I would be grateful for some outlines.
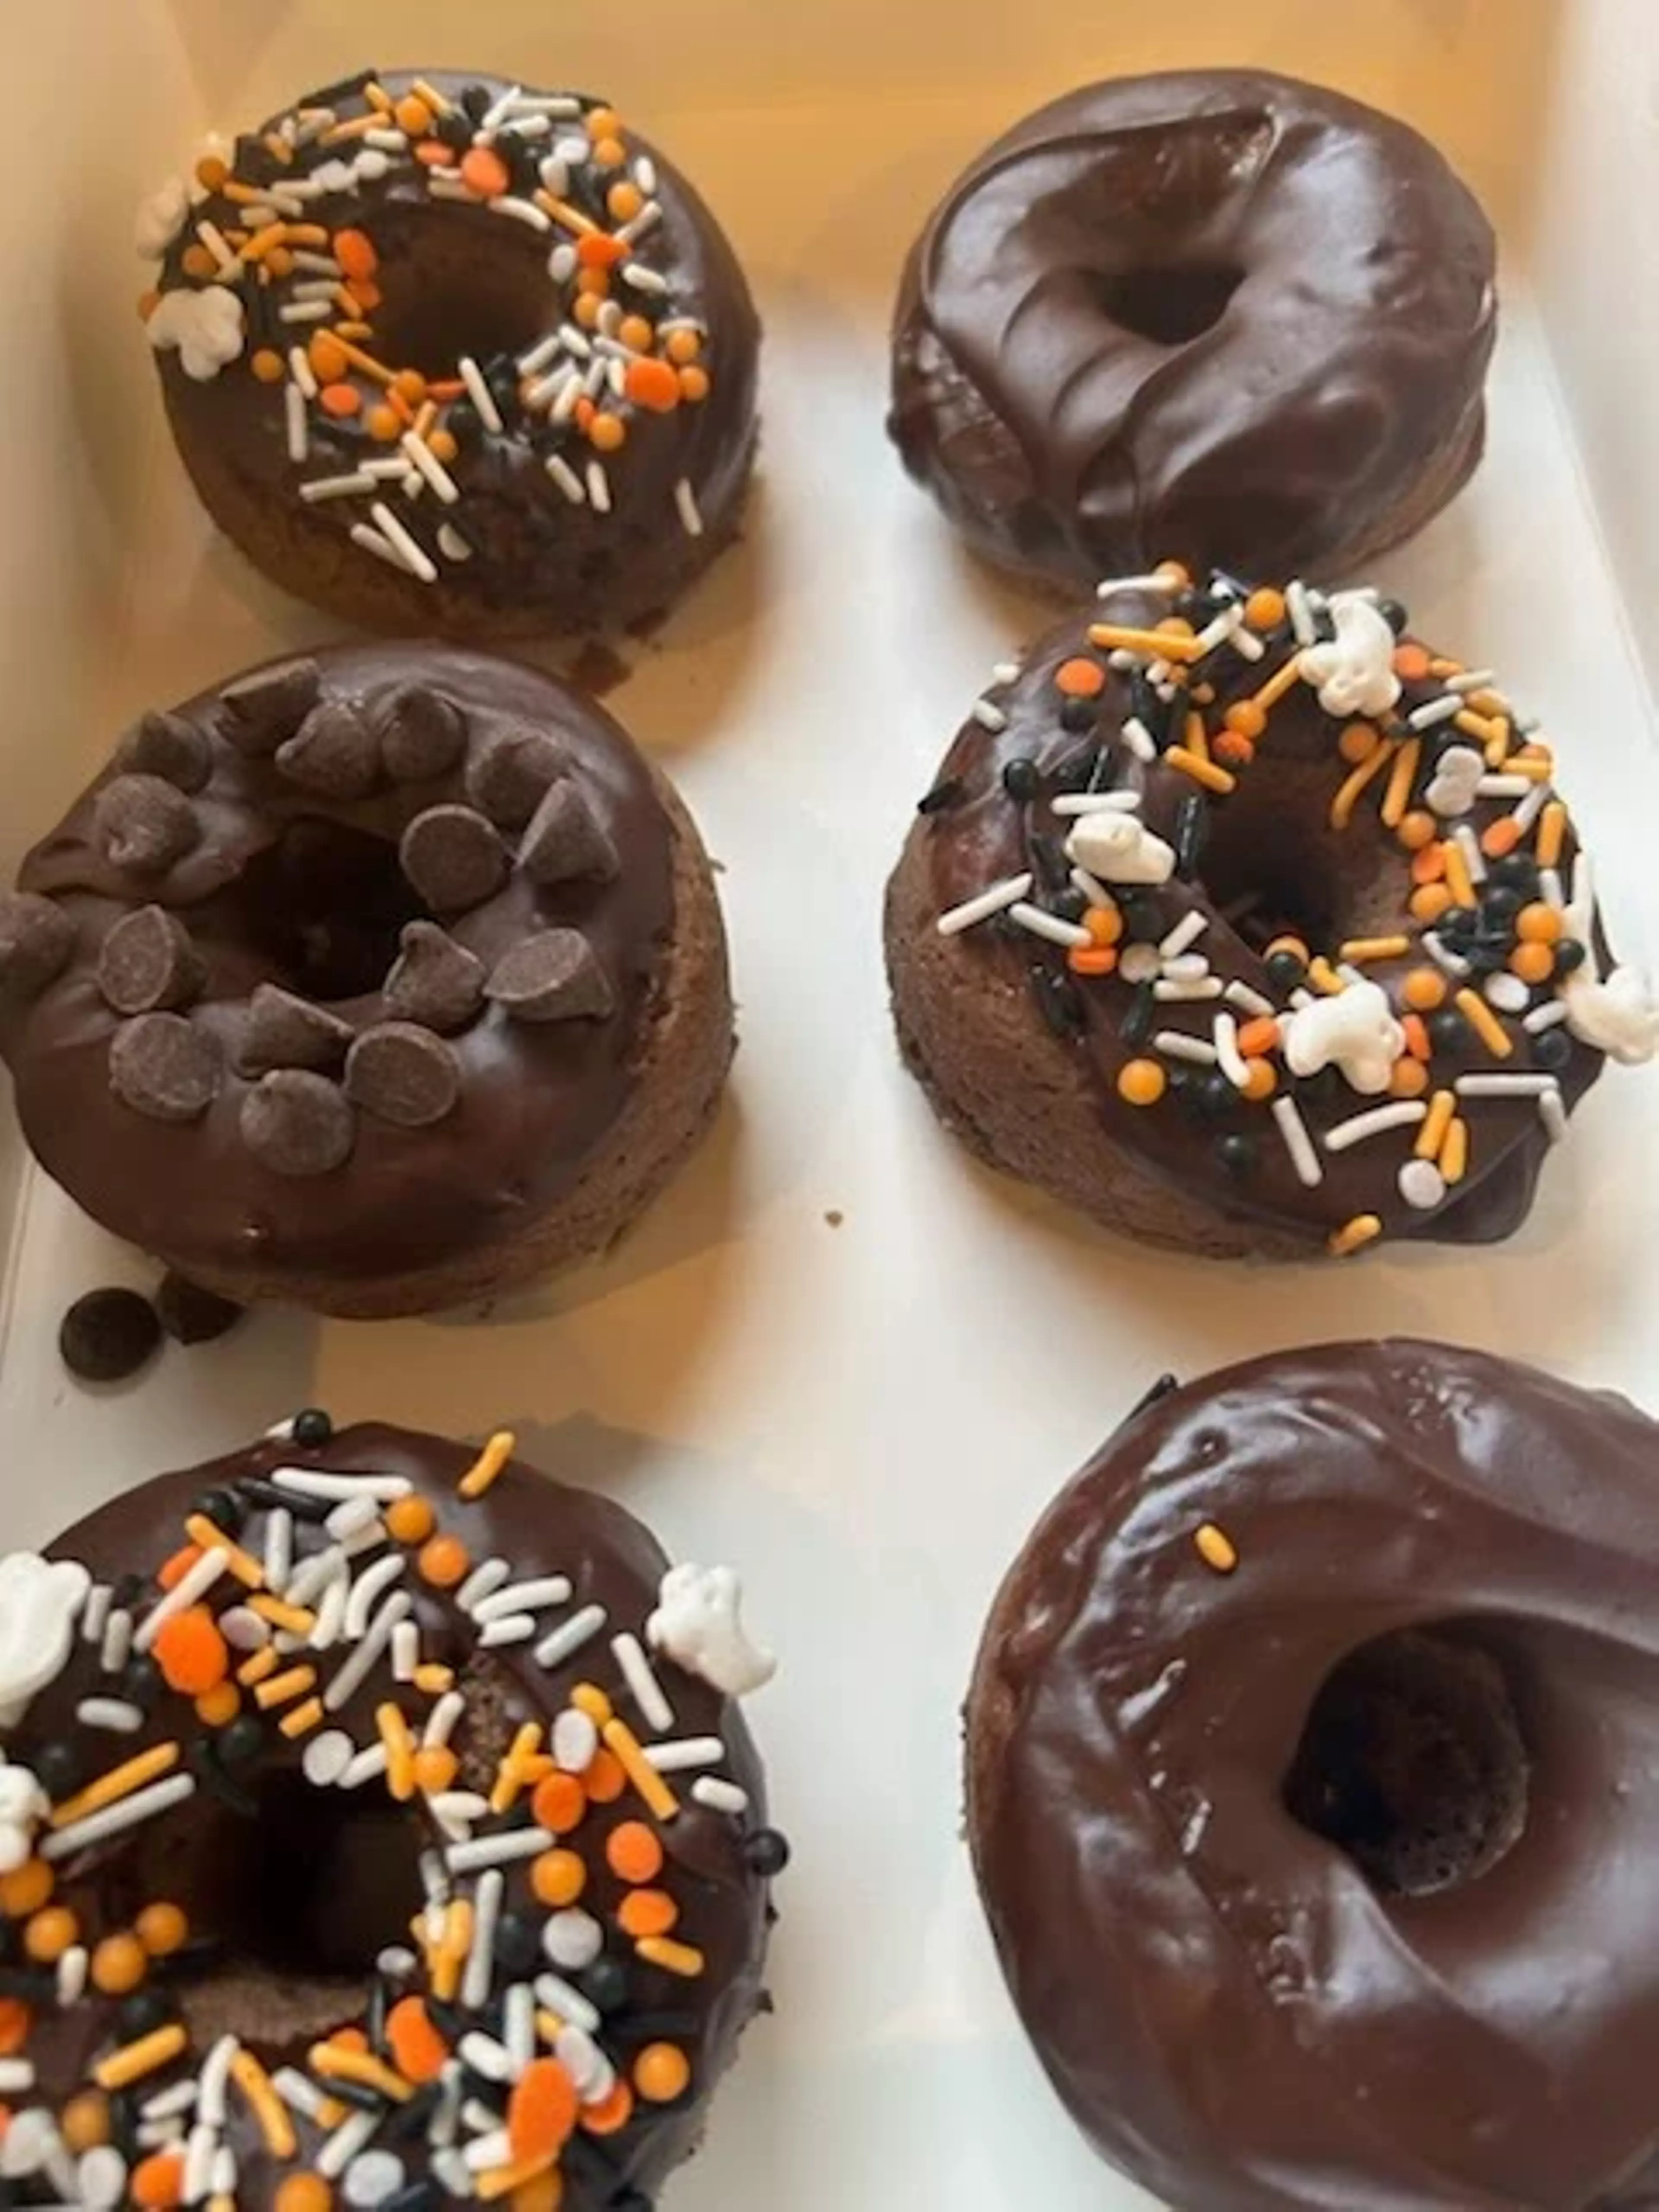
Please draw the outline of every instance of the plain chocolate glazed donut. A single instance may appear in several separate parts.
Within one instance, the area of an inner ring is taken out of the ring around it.
[[[969,167],[934,214],[908,259],[895,317],[891,431],[905,463],[978,552],[996,562],[1070,587],[1173,554],[1193,565],[1341,573],[1421,527],[1459,489],[1478,463],[1484,441],[1483,382],[1496,335],[1495,240],[1480,207],[1438,152],[1410,127],[1344,96],[1267,72],[1215,70],[1114,80],[1072,93],[1018,124]]]
[[[1178,1389],[1166,1377],[1052,1507],[1006,1580],[987,1629],[969,1706],[969,1823],[978,1877],[1014,2002],[1058,2091],[1098,2149],[1180,2212],[1627,2212],[1659,2202],[1659,1963],[1647,1936],[1659,1906],[1658,1428],[1627,1403],[1484,1353],[1401,1340],[1273,1354]]]

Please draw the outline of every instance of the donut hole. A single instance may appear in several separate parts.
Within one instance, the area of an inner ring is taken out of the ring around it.
[[[1519,1841],[1527,1820],[1529,1764],[1509,1678],[1498,1658],[1472,1638],[1468,1626],[1450,1622],[1376,1638],[1348,1655],[1327,1678],[1315,1699],[1282,1790],[1285,1808],[1298,1824],[1347,1855],[1381,1895],[1421,1898],[1463,1886],[1490,1872]]]
[[[436,207],[426,210],[416,246],[398,235],[384,242],[376,279],[382,298],[374,313],[376,349],[381,359],[435,380],[452,378],[463,355],[484,365],[500,356],[517,356],[529,350],[559,319],[557,294],[546,270],[546,246],[526,229],[523,244],[511,234],[518,226],[495,219],[482,241],[473,210],[439,212]]]
[[[1234,264],[1200,264],[1188,265],[1158,264],[1140,266],[1104,275],[1100,281],[1100,300],[1106,313],[1120,328],[1163,348],[1175,348],[1189,343],[1217,326],[1246,273]]]
[[[1401,896],[1399,856],[1356,823],[1343,832],[1330,826],[1330,784],[1329,768],[1291,758],[1279,758],[1271,776],[1246,776],[1224,806],[1215,810],[1200,867],[1208,901],[1245,942],[1259,951],[1281,933],[1302,938],[1312,953],[1331,953],[1348,938],[1387,933],[1397,927]]]
[[[301,817],[288,825],[279,838],[248,862],[231,895],[241,940],[271,965],[273,980],[305,998],[324,1003],[353,999],[378,990],[398,953],[400,932],[410,921],[431,917],[403,872],[396,844],[359,829],[319,817]]]

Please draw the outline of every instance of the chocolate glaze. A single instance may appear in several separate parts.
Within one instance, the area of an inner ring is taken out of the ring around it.
[[[476,1455],[469,1447],[392,1426],[365,1423],[311,1450],[275,1440],[143,1485],[90,1516],[50,1547],[48,1557],[80,1560],[101,1581],[140,1575],[153,1601],[155,1571],[181,1542],[183,1519],[198,1497],[286,1465],[407,1477],[476,1560],[500,1555],[519,1578],[562,1572],[574,1584],[571,1605],[604,1604],[615,1631],[641,1632],[668,1561],[650,1533],[622,1507],[513,1461],[483,1500],[462,1503],[454,1486]],[[760,2002],[769,1887],[746,1866],[738,1824],[684,1801],[679,1816],[661,1830],[685,1939],[706,1953],[707,1972],[691,1982],[629,1960],[630,1997],[612,2024],[615,2049],[629,2052],[652,2036],[628,2030],[629,2016],[672,2012],[693,2069],[692,2089],[672,2107],[641,2106],[625,2131],[587,2144],[566,2166],[566,2212],[606,2212],[634,2188],[649,2195],[698,2142],[713,2091]],[[94,1936],[121,1928],[142,1903],[168,1896],[190,1912],[198,1938],[211,1941],[225,1856],[245,1832],[202,1790],[172,1812],[64,1865],[59,1890]],[[461,1688],[489,1708],[483,1730],[464,1717],[453,1741],[463,1759],[463,1788],[488,1774],[521,1722],[551,1722],[578,1681],[594,1681],[632,1715],[618,1670],[603,1638],[552,1671],[536,1666],[526,1644],[477,1655],[462,1674]],[[112,1692],[92,1646],[78,1640],[69,1667],[3,1741],[4,1755],[27,1765],[52,1740],[76,1741],[92,1772],[157,1742],[200,1735],[187,1703],[164,1690],[141,1733],[119,1738],[79,1730],[73,1715],[81,1698]],[[42,2007],[29,2049],[39,2071],[38,2099],[58,2108],[101,2050],[122,2040],[111,2002],[94,1995],[64,2014]],[[665,1662],[659,1671],[676,1711],[676,1733],[721,1735],[730,1754],[722,1769],[750,1794],[752,1826],[764,1822],[764,1781],[759,1757],[738,1707],[701,1680]],[[410,1575],[424,1655],[461,1662],[477,1632],[453,1600]],[[592,1870],[583,1905],[607,1923],[623,1889],[604,1866],[603,1836],[641,1809],[630,1793],[612,1806],[591,1808],[577,1840]],[[233,2094],[226,2139],[238,2153],[242,2205],[269,2205],[281,2178],[244,2103]],[[337,1718],[362,1745],[374,1741],[376,1705],[398,1695],[412,1714],[426,1708],[380,1664]],[[341,1863],[361,1892],[334,1901],[338,1920],[382,1920],[387,1869],[372,1850]],[[236,1780],[256,1790],[298,1773],[303,1749],[267,1726],[264,1752]],[[312,2033],[261,2044],[241,2027],[267,2068],[303,2063]],[[521,1864],[508,1869],[505,1909],[543,1920]],[[412,2184],[427,2172],[423,2136],[395,2144]],[[337,2023],[362,2018],[367,1990],[341,1984]],[[281,1979],[254,1974],[274,2021],[289,2000]],[[213,1998],[186,1971],[170,1981],[187,2008]],[[242,1537],[257,1557],[262,1553],[264,1513],[256,1508]],[[235,1957],[214,1961],[206,1980],[243,1973]],[[300,2118],[302,2164],[313,2154],[319,2132]],[[367,1810],[378,1794],[371,1785],[356,1794]]]
[[[1480,208],[1437,151],[1408,126],[1340,95],[1266,72],[1218,70],[1119,79],[1073,92],[1018,124],[969,167],[930,220],[907,265],[896,314],[891,431],[907,466],[982,554],[1069,585],[1140,570],[1164,556],[1262,572],[1341,571],[1419,526],[1456,490],[1478,460],[1484,436],[1482,386],[1495,337],[1494,239]]]
[[[655,1006],[673,914],[673,831],[645,760],[605,709],[530,668],[460,650],[384,645],[344,647],[318,654],[325,699],[356,699],[407,682],[436,688],[464,707],[475,748],[516,720],[551,733],[620,856],[614,879],[539,885],[516,871],[496,897],[444,923],[487,967],[532,929],[580,926],[609,975],[617,1004],[607,1019],[520,1024],[492,1007],[450,1042],[463,1066],[457,1109],[423,1129],[359,1116],[351,1159],[338,1172],[301,1178],[271,1174],[249,1153],[238,1118],[250,1085],[234,1065],[251,994],[259,982],[290,980],[264,938],[283,921],[283,885],[248,873],[295,823],[324,819],[380,842],[394,874],[397,843],[410,817],[434,805],[466,800],[463,769],[351,801],[319,799],[222,738],[218,690],[202,692],[175,711],[212,739],[212,779],[194,800],[201,841],[166,874],[140,878],[112,865],[91,840],[97,783],[25,860],[19,881],[53,897],[77,924],[77,951],[67,969],[33,1000],[0,998],[0,1051],[12,1067],[24,1133],[45,1168],[106,1227],[179,1263],[257,1261],[262,1268],[361,1280],[393,1274],[500,1241],[568,1191],[629,1097]],[[227,1066],[216,1098],[200,1121],[173,1126],[128,1109],[109,1091],[107,1051],[118,1022],[95,988],[95,961],[105,933],[123,914],[153,901],[183,915],[208,966],[205,994],[191,1016],[223,1044]],[[358,1031],[386,1018],[378,987],[330,1007]],[[362,920],[361,878],[331,923],[346,938]]]
[[[1634,2212],[1659,2192],[1659,1970],[1649,1935],[1659,1903],[1659,1641],[1652,1625],[1659,1551],[1659,1428],[1618,1396],[1584,1392],[1489,1355],[1400,1340],[1275,1354],[1204,1379],[1138,1411],[1054,1505],[1009,1577],[988,1628],[970,1706],[970,1825],[981,1884],[1013,1997],[1054,2083],[1098,2149],[1182,2212]],[[1348,1856],[1292,1820],[1279,1794],[1310,1707],[1335,1665],[1369,1638],[1448,1625],[1502,1668],[1530,1759],[1525,1832],[1487,1873],[1431,1897],[1379,1894]],[[1193,1536],[1206,1521],[1223,1528],[1240,1555],[1231,1577],[1202,1565]]]

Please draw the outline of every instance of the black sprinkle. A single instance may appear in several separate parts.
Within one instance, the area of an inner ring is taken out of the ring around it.
[[[1264,964],[1265,977],[1275,990],[1286,996],[1304,984],[1307,975],[1307,964],[1295,953],[1287,949],[1268,954]]]
[[[1427,1024],[1431,1041],[1437,1051],[1455,1053],[1466,1048],[1470,1041],[1470,1034],[1462,1014],[1450,1009],[1442,1009],[1430,1015]]]
[[[789,1864],[792,1854],[787,1838],[781,1831],[763,1827],[744,1837],[743,1846],[744,1860],[750,1871],[766,1879],[771,1879],[782,1873]]]
[[[449,113],[435,118],[433,133],[442,143],[457,151],[464,151],[471,146],[474,131],[470,120],[465,114],[452,110]]]
[[[1575,972],[1584,963],[1587,955],[1585,946],[1575,939],[1564,939],[1555,946],[1556,965],[1559,974],[1565,975]]]
[[[210,1489],[199,1494],[191,1503],[192,1512],[210,1518],[225,1534],[234,1536],[240,1534],[246,1520],[246,1509],[242,1500],[232,1491],[226,1489]]]
[[[923,816],[931,816],[949,811],[960,804],[964,795],[964,786],[960,777],[951,777],[938,784],[918,802],[916,812]]]
[[[386,2021],[390,2001],[388,1985],[385,1977],[377,1974],[372,1986],[364,2023],[371,2048],[377,2052],[382,2051],[385,2045]]]
[[[1049,832],[1036,832],[1030,838],[1030,850],[1036,873],[1048,890],[1057,890],[1069,884],[1071,866],[1060,837]]]
[[[476,126],[480,124],[494,103],[489,88],[483,84],[474,83],[465,88],[460,95],[459,105]]]
[[[515,134],[502,134],[495,142],[495,150],[505,161],[514,191],[526,196],[535,190],[539,182],[538,161],[527,141]]]
[[[146,1656],[141,1655],[129,1661],[121,1676],[121,1693],[125,1698],[148,1713],[160,1695],[163,1686],[161,1672],[156,1663]]]
[[[1222,1165],[1230,1174],[1241,1180],[1247,1178],[1255,1170],[1257,1158],[1256,1146],[1249,1136],[1240,1133],[1230,1133],[1218,1139],[1216,1149]]]
[[[361,2082],[337,2076],[330,2079],[327,2093],[331,2096],[337,2096],[340,2101],[361,2111],[381,2112],[386,2109],[387,2100],[383,2094]]]
[[[321,1523],[335,1508],[334,1502],[290,1492],[252,1477],[242,1479],[234,1486],[239,1495],[250,1504],[269,1510],[283,1508],[291,1512],[296,1520]]]
[[[119,1577],[113,1585],[112,1608],[133,1610],[145,1596],[149,1585],[145,1577],[134,1572],[128,1572]]]
[[[131,2166],[138,2161],[137,2130],[140,2122],[139,2099],[131,2090],[115,2093],[108,2103],[112,2140]]]
[[[152,1984],[123,2001],[118,2015],[121,2034],[125,2039],[136,2039],[168,2024],[177,2015],[177,2007],[164,1992]]]
[[[1006,795],[1017,803],[1025,804],[1037,799],[1041,789],[1041,778],[1036,762],[1028,757],[1022,756],[1008,761],[1002,770],[1002,784]]]
[[[1194,876],[1208,836],[1211,813],[1207,800],[1200,794],[1195,793],[1182,797],[1176,810],[1175,845],[1177,874],[1184,880],[1189,880]]]
[[[1572,1043],[1571,1037],[1563,1027],[1558,1025],[1541,1032],[1532,1040],[1532,1053],[1534,1062],[1539,1067],[1550,1072],[1558,1072],[1565,1067],[1571,1057]]]
[[[387,2142],[403,2142],[415,2139],[425,2134],[428,2124],[440,2100],[442,2085],[434,2081],[427,2085],[392,2114],[384,2131]]]
[[[1120,1024],[1119,1035],[1123,1042],[1133,1048],[1139,1048],[1150,1039],[1157,1023],[1157,1006],[1152,984],[1147,983],[1137,988],[1133,1000]]]
[[[326,107],[337,109],[343,103],[362,94],[368,84],[377,80],[380,71],[371,66],[306,95],[295,105],[299,107]]]
[[[159,1348],[162,1339],[161,1323],[149,1301],[131,1289],[114,1287],[91,1291],[75,1301],[64,1317],[59,1332],[60,1357],[72,1375],[88,1382],[111,1382],[128,1379],[147,1365]]]
[[[1132,1420],[1158,1403],[1178,1388],[1178,1379],[1174,1373],[1166,1371],[1155,1381],[1135,1403],[1126,1419]]]
[[[1060,719],[1061,728],[1069,734],[1082,735],[1091,733],[1097,726],[1100,716],[1097,702],[1090,698],[1071,697],[1065,701],[1060,709]]]
[[[1076,887],[1068,885],[1066,889],[1054,894],[1050,902],[1050,910],[1060,919],[1073,923],[1079,922],[1088,908],[1089,902],[1084,892]]]
[[[1377,611],[1388,623],[1396,637],[1403,635],[1408,625],[1409,617],[1407,609],[1397,600],[1385,599],[1378,602]]]
[[[626,1966],[618,1960],[602,1956],[586,1970],[579,1983],[582,1991],[601,2014],[608,2015],[619,2011],[628,2000],[631,1989],[631,1978]]]
[[[84,1756],[77,1743],[68,1739],[53,1739],[41,1747],[30,1763],[38,1781],[49,1797],[57,1802],[74,1794],[81,1786],[86,1771]]]
[[[334,1426],[331,1418],[325,1410],[319,1407],[301,1408],[294,1417],[291,1426],[292,1442],[301,1448],[311,1449],[325,1445],[332,1437]]]
[[[1037,962],[1029,970],[1031,987],[1044,1020],[1054,1035],[1067,1041],[1079,1035],[1084,1026],[1084,1012],[1079,995],[1072,979]]]

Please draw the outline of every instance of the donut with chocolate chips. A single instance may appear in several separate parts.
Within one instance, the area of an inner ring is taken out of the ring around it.
[[[1000,565],[1068,589],[1176,554],[1193,566],[1342,574],[1420,528],[1462,487],[1485,445],[1483,386],[1496,336],[1495,241],[1483,211],[1440,153],[1410,126],[1341,94],[1262,70],[1212,70],[1121,78],[1076,90],[1022,120],[970,164],[930,218],[908,262],[895,316],[890,430],[903,460],[974,549]]]
[[[0,896],[0,1049],[12,1069],[23,1128],[40,1163],[97,1218],[206,1289],[241,1303],[275,1297],[358,1317],[422,1310],[485,1294],[605,1247],[676,1169],[712,1118],[732,1048],[722,922],[706,856],[681,801],[604,709],[532,670],[444,647],[345,647],[258,669],[135,726],[104,775],[25,861],[16,891]]]
[[[1647,1936],[1659,1904],[1659,1657],[1650,1627],[1659,1562],[1659,1427],[1627,1403],[1480,1352],[1401,1340],[1323,1346],[1259,1358],[1178,1389],[1166,1377],[1055,1502],[1010,1572],[988,1620],[968,1705],[968,1828],[981,1894],[1015,2005],[1057,2092],[1097,2149],[1176,2212],[1632,2212],[1659,2193],[1659,1965]]]
[[[164,185],[139,211],[138,247],[157,267],[142,306],[178,451],[209,514],[246,556],[285,589],[372,630],[496,640],[643,622],[665,611],[737,535],[756,449],[758,320],[732,247],[692,185],[605,102],[463,73],[369,70],[307,94]],[[306,741],[313,773],[342,793],[370,768],[359,732],[319,725]]]
[[[1612,961],[1599,921],[1592,873],[1555,784],[1555,757],[1489,672],[1437,653],[1411,635],[1406,611],[1369,591],[1247,586],[1218,572],[1200,589],[1177,562],[1101,588],[1096,611],[1053,629],[1023,660],[1000,665],[926,795],[888,891],[885,945],[902,1049],[945,1121],[977,1152],[1107,1225],[1152,1243],[1218,1256],[1350,1255],[1385,1237],[1478,1243],[1505,1237],[1526,1218],[1543,1161],[1607,1058],[1636,1063],[1659,1050],[1659,1010],[1643,976]]]
[[[598,2212],[642,2206],[699,2141],[712,2098],[763,1996],[771,1881],[787,1850],[766,1820],[763,1767],[738,1701],[772,1671],[744,1631],[731,1571],[670,1566],[648,1530],[620,1507],[520,1463],[505,1431],[480,1450],[389,1425],[332,1426],[316,1409],[246,1450],[131,1490],[37,1555],[0,1558],[0,1928],[4,1936],[5,2202],[13,2206],[234,2203],[251,2212],[341,2203],[431,2206],[472,2198]]]

